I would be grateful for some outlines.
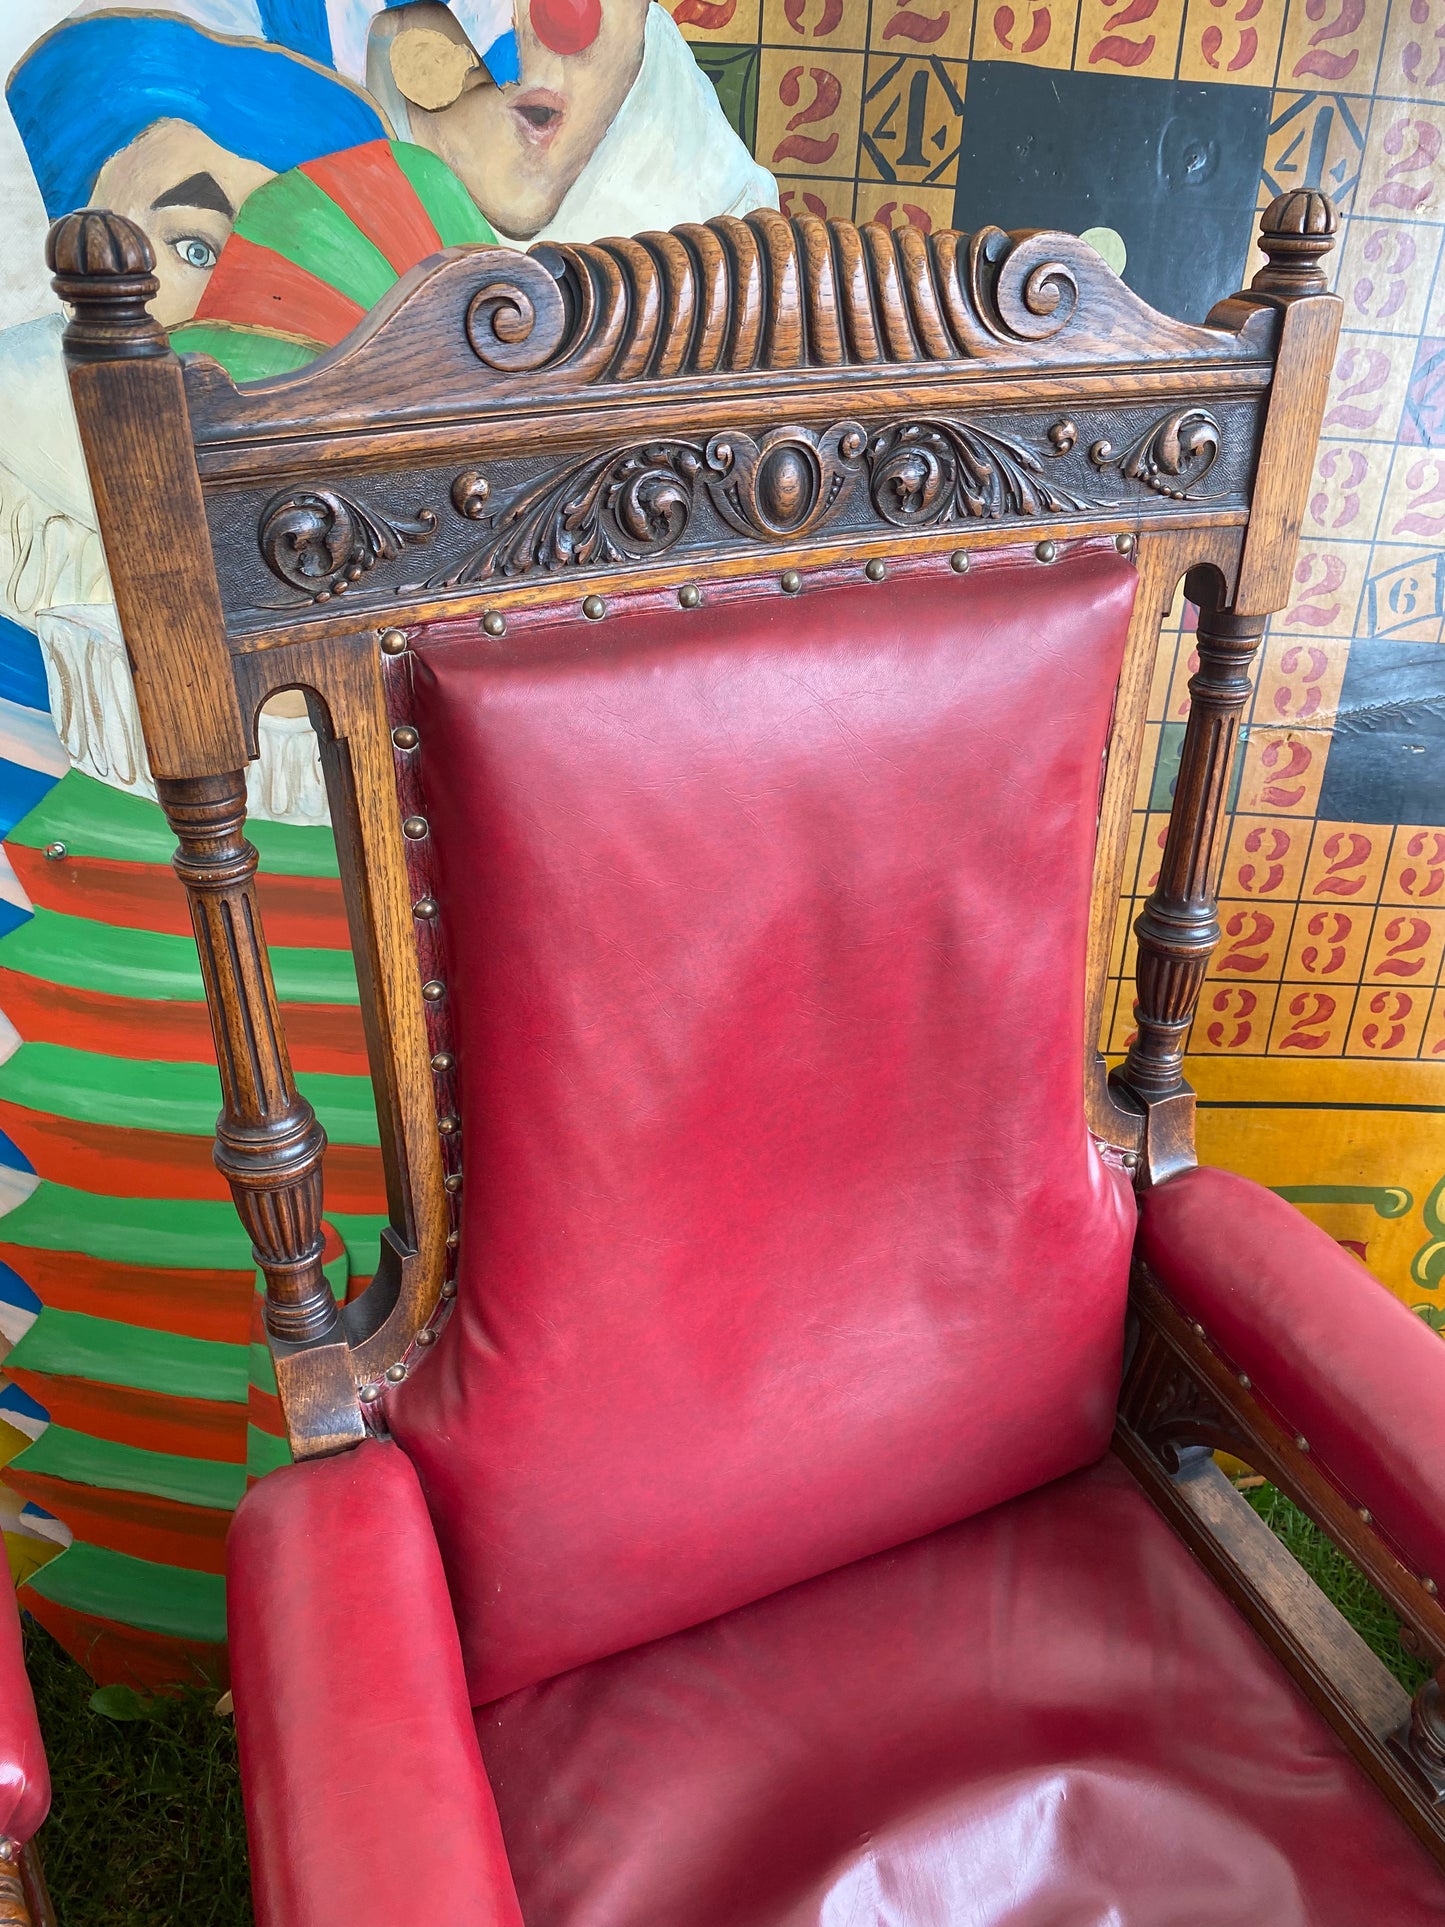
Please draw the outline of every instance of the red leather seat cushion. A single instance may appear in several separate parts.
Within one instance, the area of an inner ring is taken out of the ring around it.
[[[1112,1458],[960,1525],[657,1643],[588,1666],[478,1710],[477,1727],[527,1927],[1359,1927],[1366,1921],[1405,1927],[1445,1919],[1445,1881],[1280,1668]]]
[[[661,1635],[954,1520],[1095,1458],[1107,1442],[1117,1390],[1133,1198],[1090,1143],[1082,1109],[1083,965],[1102,760],[1136,576],[1108,542],[1044,566],[1015,552],[955,576],[943,557],[886,583],[765,593],[527,626],[494,641],[472,624],[415,641],[414,697],[461,1067],[465,1183],[458,1307],[440,1341],[386,1402],[391,1428],[418,1468],[446,1562],[474,1701]]]

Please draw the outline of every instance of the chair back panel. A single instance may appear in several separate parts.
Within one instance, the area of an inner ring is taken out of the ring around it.
[[[442,1430],[420,1451],[467,1606],[482,1688],[671,1625],[1016,1489],[1095,1447],[1093,1391],[1119,1333],[1097,1224],[1115,1223],[1114,1180],[1091,1162],[1078,1107],[1113,1159],[1156,1181],[1193,1160],[1193,1106],[1181,1054],[1214,939],[1230,762],[1265,616],[1286,603],[1341,310],[1321,271],[1337,222],[1327,199],[1301,188],[1264,210],[1259,273],[1197,328],[1154,313],[1076,236],[921,233],[771,214],[588,246],[452,249],[403,277],[349,340],[294,374],[239,387],[205,355],[179,361],[147,305],[158,290],[147,236],[121,216],[90,209],[59,221],[49,238],[70,377],[151,765],[195,919],[223,1098],[215,1151],[267,1280],[266,1324],[292,1451],[304,1459],[356,1445],[388,1406],[413,1438],[430,1412]],[[341,1308],[326,1275],[324,1130],[292,1074],[244,819],[262,706],[301,690],[320,740],[377,1103],[388,1212],[371,1283]],[[1166,847],[1138,935],[1137,1037],[1111,1073],[1098,1048],[1160,619],[1182,581],[1200,608],[1198,659]],[[592,712],[557,693],[568,677],[598,699],[587,742],[612,800],[536,798],[501,745],[531,676],[528,718],[564,743]],[[577,982],[553,1058],[535,1040],[532,952],[575,927],[613,936],[564,958]],[[389,694],[421,663],[428,736],[477,734],[457,763],[507,775],[458,796]],[[479,911],[447,884],[451,967],[417,875],[430,813],[450,827],[446,863],[475,870]],[[755,726],[708,708],[708,643],[770,697]],[[811,667],[830,610],[844,669],[873,674],[877,719]],[[683,1023],[682,918],[698,914],[707,1022]],[[644,1345],[648,1292],[684,1274],[703,1281]],[[626,695],[635,768],[608,770],[602,721]],[[718,747],[760,762],[767,729],[790,776],[743,786]],[[573,1530],[598,1599],[567,1603],[558,1545]],[[1039,1281],[1066,1223],[1071,1267],[1066,1322]],[[713,748],[623,804],[671,740]],[[922,1001],[908,1019],[867,975],[873,953]],[[546,1110],[581,1106],[554,1162],[537,1148]],[[1117,688],[1116,618],[1127,563],[1138,585]],[[647,1389],[634,1429],[612,1431],[608,1398]],[[651,1505],[659,1453],[687,1473],[664,1508]],[[476,1070],[439,1035],[455,1006]],[[901,1393],[892,1367],[916,1352],[933,1362]],[[655,632],[681,652],[642,676]],[[818,1139],[820,1091],[847,1124]],[[1097,841],[1085,961],[1082,883]],[[485,1109],[511,1078],[528,1105]],[[1097,726],[1093,769],[1067,761]],[[463,670],[490,693],[472,717]],[[680,1265],[681,1227],[708,1263]],[[653,1182],[666,1211],[630,1212]],[[707,1155],[682,1154],[693,1113]],[[979,559],[1018,543],[1023,565]]]
[[[1081,1093],[1087,928],[1103,759],[1138,576],[1108,539],[1041,565],[1029,549],[986,556],[961,576],[935,551],[872,583],[784,593],[776,578],[712,588],[691,611],[612,602],[601,624],[554,614],[496,640],[463,622],[413,633],[408,668],[434,891],[441,907],[448,1004],[460,1068],[465,1171],[457,1307],[426,1364],[386,1393],[386,1420],[421,1472],[448,1565],[474,1698],[483,1701],[941,1526],[1090,1461],[1106,1446],[1116,1397],[1133,1204],[1128,1179],[1090,1141]]]

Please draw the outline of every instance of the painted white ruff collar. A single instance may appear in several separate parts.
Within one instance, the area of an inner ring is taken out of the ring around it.
[[[531,239],[582,242],[667,228],[726,214],[742,215],[757,207],[779,205],[774,177],[754,161],[725,118],[713,86],[699,66],[668,11],[654,3],[648,8],[643,59],[638,76],[609,128],[549,224]],[[525,249],[529,241],[509,241],[510,245]]]

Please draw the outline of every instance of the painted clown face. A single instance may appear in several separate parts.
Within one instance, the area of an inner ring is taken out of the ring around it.
[[[86,205],[107,205],[138,223],[152,241],[161,286],[153,312],[170,327],[192,316],[244,199],[268,178],[309,159],[379,138],[387,131],[375,107],[353,82],[253,36],[214,32],[181,13],[98,9],[87,4],[31,48],[10,78],[6,96],[51,218]],[[244,29],[249,0],[189,0],[209,17],[231,16]]]
[[[471,69],[451,104],[433,109],[410,102],[411,135],[446,161],[499,232],[517,240],[529,239],[547,226],[605,134],[636,79],[642,62],[649,0],[518,0],[515,31],[520,80],[513,86],[495,86],[482,66]],[[432,0],[398,9],[391,42],[393,69],[399,78],[407,72],[407,41],[415,32],[443,36],[456,47],[467,46],[466,30],[449,8]]]
[[[131,219],[149,235],[155,255],[159,290],[150,311],[169,329],[192,317],[232,228],[236,211],[251,191],[272,177],[269,168],[222,147],[189,122],[167,119],[155,123],[101,167],[94,189],[95,202]]]

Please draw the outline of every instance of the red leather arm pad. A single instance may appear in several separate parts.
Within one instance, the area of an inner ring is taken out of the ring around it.
[[[1199,1167],[1173,1177],[1144,1196],[1139,1249],[1144,1260],[1183,1310],[1197,1320],[1289,1427],[1308,1438],[1313,1456],[1356,1502],[1367,1507],[1409,1565],[1445,1586],[1445,1348],[1440,1338],[1326,1234],[1287,1203],[1245,1177]]]
[[[430,1520],[411,1462],[394,1444],[370,1440],[349,1453],[283,1468],[252,1487],[237,1512],[228,1539],[228,1623],[234,1696],[258,1927],[519,1927],[521,1919],[469,1706],[455,1621]]]
[[[0,1608],[0,1834],[23,1844],[33,1836],[47,1815],[51,1794],[49,1775],[31,1687],[25,1668],[18,1610],[12,1585],[2,1585],[7,1604]]]

